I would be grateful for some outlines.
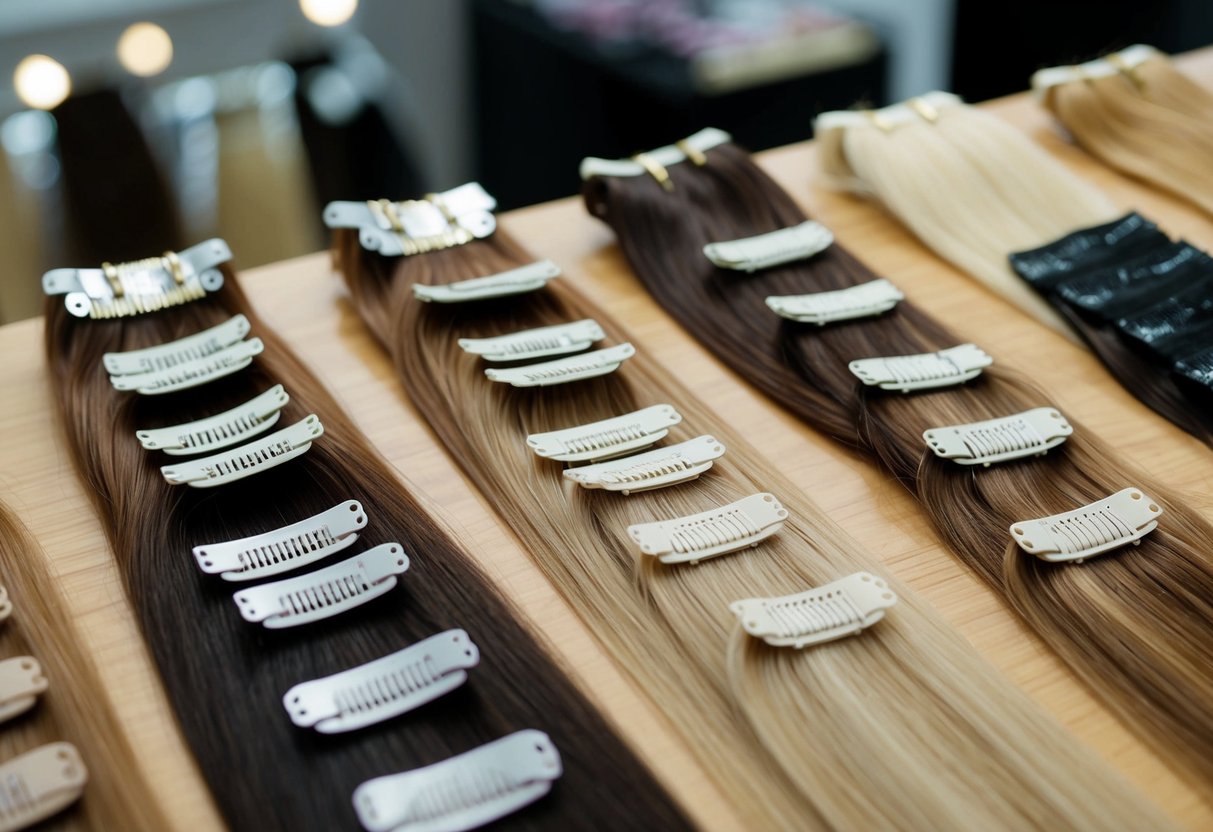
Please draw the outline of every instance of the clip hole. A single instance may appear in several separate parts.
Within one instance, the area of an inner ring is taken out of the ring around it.
[[[1142,495],[1138,492],[1134,492],[1130,494],[1131,499],[1137,500],[1141,499]]]
[[[1149,510],[1153,512],[1157,512],[1160,510],[1158,506],[1154,504],[1149,505]]]

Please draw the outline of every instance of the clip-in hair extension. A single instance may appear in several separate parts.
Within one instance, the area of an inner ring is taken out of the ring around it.
[[[432,636],[394,653],[333,675],[295,685],[283,697],[284,706],[294,725],[327,734],[344,733],[379,723],[413,710],[461,686],[467,679],[467,671],[479,663],[479,650],[464,630],[453,629]]]
[[[788,513],[774,496],[768,493],[758,493],[732,503],[708,511],[671,520],[629,526],[628,533],[643,554],[656,557],[664,564],[698,563],[702,560],[754,546],[779,531]]]
[[[161,472],[167,482],[173,485],[187,484],[196,488],[212,487],[236,481],[275,467],[308,451],[313,440],[322,435],[325,430],[316,414],[311,414],[293,425],[242,445],[213,455],[186,460],[160,468]]]
[[[590,462],[616,458],[653,445],[667,435],[669,428],[681,422],[681,415],[669,404],[653,406],[616,417],[561,430],[528,435],[527,444],[539,457],[566,462]]]
[[[15,832],[32,826],[56,814],[77,801],[81,796],[88,777],[88,771],[75,746],[67,742],[52,742],[0,763],[0,783],[4,784],[0,801],[0,832]]]
[[[731,141],[730,134],[715,128],[706,128],[672,145],[668,145],[628,159],[606,159],[587,157],[581,163],[579,170],[582,180],[587,180],[595,176],[628,177],[651,175],[660,182],[660,178],[650,169],[654,164],[663,170],[689,160],[697,166],[705,165],[707,158],[703,153]]]
[[[153,372],[130,375],[110,375],[112,387],[120,391],[134,391],[144,395],[159,395],[196,387],[230,375],[250,365],[253,359],[263,351],[264,345],[258,337],[222,349],[207,356],[166,369]]]
[[[993,359],[981,349],[970,343],[932,353],[855,360],[849,363],[850,371],[866,385],[907,393],[911,391],[951,386],[966,382],[980,375],[983,369],[993,364]]]
[[[1031,89],[1041,101],[1052,87],[1077,81],[1089,81],[1124,73],[1136,86],[1140,86],[1140,80],[1136,74],[1136,67],[1149,60],[1163,54],[1151,46],[1138,44],[1096,60],[1076,65],[1052,67],[1036,71],[1031,78]]]
[[[896,604],[898,598],[885,581],[866,572],[858,572],[827,584],[792,595],[738,600],[729,606],[749,635],[774,646],[788,646],[798,649],[857,634],[881,620],[887,610]]]
[[[233,259],[228,245],[222,239],[213,239],[177,253],[167,252],[162,256],[118,264],[105,263],[101,269],[52,269],[41,278],[45,295],[65,295],[65,307],[72,316],[100,319],[133,316],[187,303],[223,287],[224,277],[218,266]]]
[[[349,500],[304,520],[266,533],[234,540],[195,547],[193,553],[201,570],[209,574],[219,574],[224,580],[236,582],[259,579],[313,564],[345,549],[358,539],[358,531],[365,527],[368,521],[367,515],[359,501]]]
[[[794,226],[755,236],[727,241],[709,243],[703,247],[703,254],[717,267],[752,273],[758,270],[809,258],[829,247],[834,241],[834,235],[822,224],[809,220]]]
[[[0,586],[0,622],[2,622],[10,616],[13,610],[13,606],[5,587]]]
[[[1060,412],[1053,408],[1041,407],[1004,417],[976,422],[929,429],[923,433],[924,440],[938,457],[951,460],[962,465],[980,465],[987,467],[994,463],[1041,455],[1064,442],[1073,433],[1073,429]]]
[[[182,338],[152,347],[122,352],[111,352],[103,354],[103,366],[110,375],[117,376],[139,375],[172,369],[210,356],[243,340],[250,332],[252,326],[245,315],[237,314],[220,324]]]
[[[1164,510],[1139,489],[1126,488],[1102,500],[1072,511],[1046,517],[1014,523],[1010,528],[1011,537],[1022,550],[1048,562],[1082,562],[1087,558],[1130,544],[1139,545],[1140,539],[1157,527],[1157,519]]]
[[[521,267],[488,276],[446,284],[429,284],[413,283],[414,297],[422,302],[445,303],[455,303],[485,300],[532,292],[544,288],[549,280],[561,275],[560,267],[550,260],[541,260]]]
[[[353,795],[354,808],[361,824],[369,832],[457,832],[478,828],[515,812],[548,794],[563,770],[560,755],[550,737],[541,731],[527,728],[432,765],[366,781],[356,788]]]
[[[18,656],[0,661],[0,723],[7,721],[27,711],[34,706],[39,695],[47,690],[48,682],[38,661],[31,656]],[[4,814],[0,810],[0,818]]]
[[[139,430],[135,433],[143,448],[150,450],[160,450],[169,455],[180,456],[214,452],[248,440],[264,432],[278,422],[282,408],[289,402],[289,397],[282,385],[277,385],[241,405],[213,416],[165,428]]]
[[[365,249],[387,256],[406,256],[448,248],[487,237],[496,230],[496,221],[492,213],[497,203],[478,183],[472,182],[440,194],[429,194],[423,199],[398,202],[384,199],[365,202],[330,202],[323,211],[324,221],[329,228],[358,229],[360,243]]]
[[[589,348],[594,343],[605,338],[605,333],[597,322],[591,319],[587,319],[570,323],[531,329],[491,338],[460,338],[458,344],[465,352],[482,357],[486,360],[498,362],[528,360],[579,352]]]
[[[624,496],[694,480],[712,467],[713,461],[724,455],[725,447],[713,437],[705,435],[683,442],[644,453],[596,464],[566,469],[563,476],[586,488],[622,492]]]
[[[779,316],[790,320],[823,326],[829,323],[876,316],[893,309],[904,298],[904,294],[888,280],[878,279],[844,289],[797,295],[770,296],[765,299],[766,305]]]
[[[485,370],[485,374],[490,380],[519,387],[549,386],[592,378],[612,373],[626,360],[636,353],[631,343],[623,343],[615,346],[557,360],[510,368],[491,368]]]
[[[339,563],[296,577],[263,584],[236,592],[232,597],[245,620],[273,629],[293,627],[325,619],[357,607],[390,591],[398,582],[397,576],[407,571],[410,562],[399,543],[384,543]]]

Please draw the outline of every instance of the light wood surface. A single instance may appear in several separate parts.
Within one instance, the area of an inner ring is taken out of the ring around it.
[[[627,269],[606,228],[586,215],[577,200],[565,200],[504,215],[501,222],[537,254],[561,262],[568,277],[632,331],[632,340],[666,365],[754,440],[809,495],[900,578],[930,602],[1002,672],[1189,829],[1213,828],[1213,808],[1113,719],[991,592],[969,575],[940,545],[910,496],[871,465],[858,461],[768,403],[699,348],[643,293]],[[403,397],[388,361],[361,326],[323,253],[250,271],[241,278],[256,308],[314,368],[384,455],[482,562],[584,687],[706,829],[741,828],[654,706],[626,680],[453,466]],[[98,660],[108,692],[140,756],[145,772],[179,830],[211,830],[222,826],[176,729],[131,615],[101,531],[70,466],[54,425],[41,353],[41,321],[33,320],[0,327],[0,497],[20,515],[43,546],[85,642]],[[976,341],[1003,363],[1032,373],[1054,395],[1056,404],[1121,449],[1126,457],[1189,496],[1191,503],[1213,519],[1213,453],[1138,404],[1111,380],[1092,356],[1044,328],[937,259],[878,209],[860,200],[815,188],[814,147],[806,143],[761,155],[762,163],[814,217],[832,227],[838,239],[964,337]],[[1118,176],[1071,147],[1030,97],[1017,96],[988,105],[1127,208],[1135,208],[1198,245],[1213,249],[1213,222],[1182,203]],[[1185,57],[1186,70],[1213,86],[1213,51]]]

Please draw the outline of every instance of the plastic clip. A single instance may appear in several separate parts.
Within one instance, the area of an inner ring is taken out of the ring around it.
[[[1082,562],[1087,558],[1130,544],[1139,545],[1140,539],[1157,527],[1157,519],[1164,511],[1159,505],[1137,488],[1126,488],[1102,500],[1072,511],[1032,520],[1018,522],[1010,526],[1011,537],[1022,550],[1048,562]]]
[[[166,481],[173,485],[187,484],[196,488],[212,487],[233,482],[275,467],[308,451],[313,440],[322,435],[325,430],[316,414],[311,414],[293,425],[235,448],[212,455],[182,461],[159,469]]]
[[[465,352],[479,356],[489,361],[509,361],[532,360],[549,356],[562,355],[583,351],[605,337],[605,333],[596,321],[588,319],[571,323],[531,329],[496,337],[479,339],[461,338],[457,343]]]
[[[294,725],[327,734],[344,733],[379,723],[417,708],[461,686],[467,679],[467,670],[479,664],[479,651],[466,632],[460,629],[453,629],[435,635],[389,655],[330,676],[295,685],[283,697],[284,706]]]
[[[963,344],[956,347],[933,353],[856,360],[849,363],[850,371],[866,385],[903,392],[952,386],[966,382],[980,375],[983,369],[993,364],[993,359],[981,349],[972,344]]]
[[[615,346],[561,359],[511,368],[491,368],[485,370],[485,375],[492,381],[510,384],[515,387],[529,387],[557,385],[606,375],[615,371],[623,362],[635,354],[635,349],[629,342]]]
[[[422,302],[455,303],[485,300],[532,292],[544,288],[549,280],[559,277],[561,273],[560,267],[550,260],[541,260],[521,267],[489,276],[446,284],[413,284],[414,297]]]
[[[774,646],[789,646],[798,649],[857,634],[881,620],[886,610],[897,604],[897,596],[887,585],[885,581],[866,572],[858,572],[833,582],[799,593],[777,597],[744,599],[730,604],[730,609],[737,617],[748,634]]]
[[[492,214],[497,202],[477,183],[471,182],[440,194],[429,194],[424,199],[398,202],[384,199],[365,202],[331,202],[324,209],[323,216],[327,227],[357,229],[361,245],[366,249],[385,256],[406,256],[444,249],[487,237],[496,230],[496,221]]]
[[[671,405],[661,404],[616,417],[561,430],[528,435],[527,444],[539,457],[566,462],[588,462],[616,458],[653,445],[667,435],[669,428],[681,422],[682,417]]]
[[[713,437],[705,435],[673,445],[612,461],[564,470],[564,477],[577,483],[584,488],[621,492],[625,495],[656,489],[693,480],[711,468],[714,460],[724,455],[725,447]]]
[[[477,828],[506,816],[536,801],[550,792],[553,782],[562,775],[562,765],[559,753],[549,735],[527,728],[436,764],[397,774],[374,778],[359,785],[353,795],[354,808],[363,827],[370,832],[458,832]]]
[[[223,287],[224,277],[218,266],[233,259],[230,249],[222,239],[211,239],[179,253],[167,252],[163,256],[114,265],[106,263],[101,269],[52,269],[41,278],[45,295],[65,295],[65,307],[72,316],[102,319],[132,316],[184,304]]]
[[[714,265],[723,268],[751,273],[755,271],[809,258],[823,251],[833,243],[834,237],[830,230],[820,223],[810,220],[797,225],[746,238],[710,243],[703,247],[703,253]]]
[[[0,832],[18,832],[51,817],[77,801],[81,796],[88,777],[88,771],[75,746],[67,742],[55,742],[44,745],[8,760],[0,765],[0,781],[3,785],[3,796],[0,813]]]
[[[1053,408],[1041,407],[1004,417],[978,422],[929,429],[923,433],[924,439],[938,457],[951,460],[962,465],[980,465],[987,467],[994,463],[1041,455],[1064,442],[1073,433],[1073,429],[1060,412]]]
[[[702,560],[754,546],[779,531],[788,513],[774,496],[768,493],[758,493],[712,510],[671,520],[629,526],[628,533],[643,554],[657,557],[664,564],[690,563],[695,565]]]
[[[146,450],[161,450],[168,455],[181,456],[213,452],[246,441],[263,433],[278,422],[281,411],[290,400],[282,385],[276,385],[265,392],[237,407],[210,417],[165,428],[138,430],[135,435]]]
[[[0,622],[4,621],[12,615],[13,606],[6,589],[0,585]]]
[[[5,722],[27,711],[34,706],[39,695],[47,690],[48,682],[38,661],[31,656],[20,656],[0,661],[0,722]]]
[[[352,545],[358,538],[358,531],[365,527],[368,521],[367,515],[359,501],[349,500],[302,521],[262,534],[224,542],[194,547],[193,553],[201,570],[208,574],[219,574],[224,580],[236,582],[259,579],[313,564]]]
[[[273,629],[287,628],[325,619],[357,607],[386,593],[397,585],[397,576],[407,571],[410,562],[399,543],[384,543],[339,563],[296,577],[263,584],[236,592],[232,597],[245,620]]]
[[[829,323],[876,316],[893,309],[904,298],[904,294],[888,280],[879,279],[844,289],[798,295],[770,296],[765,299],[766,305],[779,316],[794,321],[822,326]]]
[[[103,365],[108,373],[115,376],[137,375],[172,369],[210,356],[241,341],[249,334],[251,326],[244,314],[238,314],[223,323],[186,337],[152,347],[130,351],[104,353]]]

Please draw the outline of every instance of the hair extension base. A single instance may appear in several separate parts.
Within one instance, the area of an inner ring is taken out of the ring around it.
[[[173,485],[187,484],[196,488],[208,488],[240,480],[282,464],[305,453],[310,449],[312,441],[323,434],[324,429],[317,415],[311,414],[293,425],[235,448],[212,455],[182,461],[159,469],[166,481]]]
[[[1139,489],[1130,487],[1122,490],[1102,500],[1068,512],[1013,524],[1010,528],[1011,537],[1021,549],[1043,560],[1054,563],[1081,563],[1086,559],[1130,544],[1139,545],[1140,539],[1157,527],[1163,509]]]
[[[1062,444],[1073,432],[1073,428],[1058,410],[1048,407],[1041,407],[1004,417],[976,422],[929,429],[923,433],[924,440],[937,456],[964,465],[981,465],[988,468],[991,464],[1046,454],[1049,450]]]
[[[386,256],[408,256],[447,248],[490,236],[496,229],[496,221],[492,214],[497,203],[478,183],[470,182],[443,193],[427,195],[424,199],[399,202],[384,199],[365,202],[330,202],[322,212],[328,228],[358,229],[360,244],[367,250]]]
[[[515,812],[548,794],[563,770],[559,753],[549,735],[537,730],[525,729],[430,766],[366,781],[354,789],[353,804],[360,821],[367,832],[460,832],[480,827]]]
[[[532,434],[527,437],[527,445],[540,457],[565,462],[589,462],[613,459],[648,447],[666,437],[669,428],[681,422],[682,417],[670,404],[653,406],[616,417],[561,430]]]
[[[742,599],[729,605],[748,634],[773,646],[786,646],[798,649],[858,634],[882,619],[886,610],[895,605],[898,599],[885,581],[866,572],[858,572],[827,584],[795,594],[765,598]]]
[[[832,232],[822,224],[810,219],[797,225],[746,238],[710,243],[703,247],[703,254],[715,265],[722,268],[750,273],[788,263],[807,259],[827,249],[835,241]]]
[[[294,686],[283,696],[283,703],[294,725],[327,734],[349,732],[373,725],[413,710],[461,686],[467,679],[467,671],[479,663],[479,651],[466,632],[460,629],[453,629],[432,636],[394,653],[336,674]]]
[[[136,436],[145,450],[160,450],[169,455],[182,456],[214,452],[251,439],[263,433],[278,422],[281,411],[290,400],[282,385],[276,385],[242,405],[210,417],[165,428],[138,430]]]
[[[362,605],[390,591],[398,582],[397,576],[407,571],[410,562],[401,545],[393,542],[379,545],[339,563],[296,577],[268,583],[236,592],[232,597],[245,620],[273,629],[288,628],[326,619]]]
[[[705,128],[678,143],[662,147],[643,154],[646,159],[665,169],[688,160],[687,150],[700,154],[731,141],[731,136],[724,131],[714,128]],[[647,175],[651,172],[645,165],[635,159],[605,159],[588,156],[581,161],[579,172],[583,181],[596,176],[619,177],[631,177]]]
[[[208,574],[218,574],[225,580],[235,582],[260,579],[313,564],[352,545],[358,538],[358,533],[368,522],[367,514],[359,501],[349,500],[302,521],[262,534],[224,542],[194,547],[193,553],[201,570]]]
[[[45,295],[65,295],[65,307],[72,316],[105,319],[133,316],[187,303],[223,288],[224,278],[218,266],[233,259],[230,249],[222,239],[213,239],[177,253],[167,252],[164,256],[115,265],[106,264],[100,269],[52,269],[41,278]]]
[[[893,309],[904,298],[904,294],[888,280],[878,279],[840,290],[827,291],[798,295],[770,296],[765,299],[766,305],[776,314],[789,320],[821,326],[836,322],[876,316]]]
[[[635,349],[631,343],[623,343],[615,346],[557,360],[510,368],[491,368],[485,370],[485,375],[492,381],[509,384],[515,387],[532,387],[556,385],[598,377],[612,373],[626,360],[635,354]]]
[[[713,437],[705,435],[660,449],[597,464],[567,469],[562,473],[564,477],[577,483],[584,488],[621,492],[624,496],[691,481],[710,469],[714,461],[724,455],[725,447]]]
[[[508,335],[489,338],[462,338],[457,342],[461,349],[470,354],[477,355],[486,360],[501,362],[530,360],[579,352],[588,349],[592,344],[605,338],[605,333],[595,320],[587,319],[570,323],[519,331]]]
[[[849,365],[850,371],[866,385],[906,393],[913,391],[952,386],[966,382],[980,375],[983,369],[993,364],[993,359],[981,349],[972,344],[964,344],[934,353],[854,360]]]
[[[39,695],[48,690],[48,682],[38,661],[31,656],[19,656],[0,661],[0,723],[6,722],[27,711],[34,706]]]
[[[779,531],[788,513],[774,496],[768,493],[757,493],[732,503],[704,512],[670,520],[629,526],[628,533],[643,554],[657,557],[663,564],[698,563],[703,560],[757,545]]]
[[[77,801],[81,796],[88,777],[88,771],[75,746],[67,742],[54,742],[39,747],[3,762],[0,766],[0,783],[4,784],[3,815],[0,819],[0,832],[17,832],[51,817]]]
[[[414,297],[422,302],[447,304],[478,301],[529,293],[544,288],[549,280],[559,277],[561,273],[560,267],[550,260],[541,260],[518,268],[483,277],[446,284],[413,284]]]
[[[233,374],[249,366],[254,358],[263,352],[264,346],[260,338],[253,338],[219,350],[205,357],[183,363],[167,369],[132,375],[110,375],[112,387],[120,391],[134,391],[143,395],[162,395],[196,387]]]

